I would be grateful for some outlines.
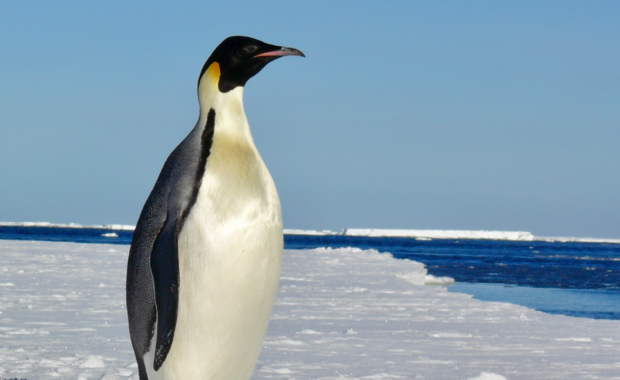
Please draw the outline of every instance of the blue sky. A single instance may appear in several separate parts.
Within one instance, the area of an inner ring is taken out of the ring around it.
[[[272,63],[246,85],[246,110],[256,143],[275,180],[282,202],[285,227],[311,229],[371,228],[527,230],[542,236],[620,237],[620,3],[615,1],[431,2],[185,2],[181,5],[161,2],[48,2],[0,2],[0,220],[95,224],[120,223],[133,225],[166,157],[195,124],[198,114],[195,84],[202,65],[219,42],[230,35],[248,35],[270,43],[300,48],[308,58],[285,58]]]

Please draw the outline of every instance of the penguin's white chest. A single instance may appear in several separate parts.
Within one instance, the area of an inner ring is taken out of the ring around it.
[[[282,259],[283,240],[280,204],[273,181],[251,140],[219,131],[216,127],[212,146],[197,199],[181,231],[178,244],[180,279],[178,315],[174,338],[170,351],[162,367],[156,372],[149,371],[149,379],[165,379],[246,380],[250,378],[258,357],[277,291]]]

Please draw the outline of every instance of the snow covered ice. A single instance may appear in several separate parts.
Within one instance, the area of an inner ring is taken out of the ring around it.
[[[350,248],[346,249],[285,250],[280,289],[269,328],[253,379],[420,379],[447,380],[620,379],[620,321],[598,320],[549,315],[511,304],[478,301],[465,294],[449,293],[444,286],[423,286],[427,274],[421,263],[393,259],[390,255]],[[0,244],[0,379],[137,379],[137,372],[127,330],[124,286],[128,246],[3,240]]]

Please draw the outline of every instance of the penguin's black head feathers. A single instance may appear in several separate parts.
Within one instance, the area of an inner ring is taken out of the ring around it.
[[[234,36],[226,39],[215,49],[203,67],[198,82],[199,83],[205,73],[213,63],[219,64],[220,75],[218,85],[220,92],[225,93],[239,86],[244,86],[247,81],[259,72],[269,63],[280,57],[292,55],[306,57],[303,53],[296,49],[268,44],[253,38],[241,36]]]

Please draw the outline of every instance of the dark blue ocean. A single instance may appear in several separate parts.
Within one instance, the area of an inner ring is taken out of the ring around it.
[[[325,236],[285,235],[285,249],[308,249],[320,247],[355,247],[392,253],[396,258],[414,260],[426,264],[430,275],[454,277],[457,283],[448,287],[450,291],[472,294],[476,299],[514,303],[548,313],[587,318],[620,320],[620,244],[531,241],[527,242],[485,240],[451,240],[435,239],[428,241],[422,241],[411,238],[396,238],[356,237],[332,235]],[[130,244],[133,231],[113,231],[106,229],[38,227],[12,227],[0,226],[0,239],[58,241],[87,243]],[[105,237],[101,235],[113,232],[119,237]]]

